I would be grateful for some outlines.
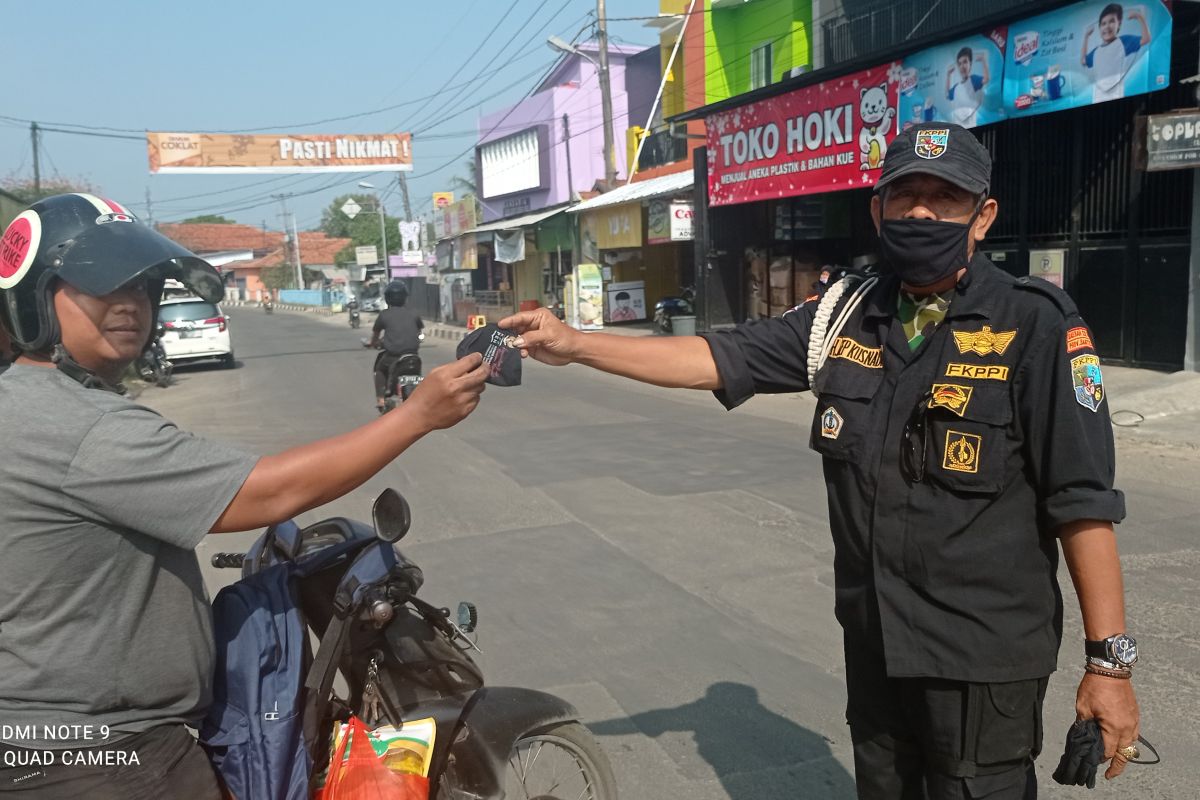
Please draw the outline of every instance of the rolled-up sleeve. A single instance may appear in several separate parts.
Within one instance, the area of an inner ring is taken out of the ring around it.
[[[1078,315],[1067,318],[1041,346],[1041,352],[1029,361],[1029,367],[1022,379],[1020,403],[1029,458],[1038,491],[1040,514],[1051,531],[1076,520],[1091,519],[1119,522],[1125,517],[1124,494],[1114,488],[1115,452],[1107,392],[1091,332]]]
[[[783,393],[803,391],[809,388],[806,360],[808,340],[816,303],[814,299],[779,317],[750,321],[731,330],[702,334],[708,343],[722,381],[722,388],[714,392],[715,397],[728,409],[735,408],[757,393]]]

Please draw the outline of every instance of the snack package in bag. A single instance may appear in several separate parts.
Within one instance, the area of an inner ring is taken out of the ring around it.
[[[387,725],[372,732],[356,715],[348,724],[340,725],[334,736],[334,749],[325,783],[315,796],[317,800],[426,800],[429,796],[428,770],[432,755],[434,726],[432,719],[407,723],[399,729]]]

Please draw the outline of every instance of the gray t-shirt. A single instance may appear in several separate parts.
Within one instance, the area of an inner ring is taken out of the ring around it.
[[[104,744],[99,740],[47,740],[44,725],[109,725],[111,740],[162,724],[199,721],[210,704],[214,648],[209,602],[194,549],[238,492],[258,457],[186,433],[154,412],[110,392],[84,388],[55,369],[15,364],[0,375],[0,668],[0,724],[23,727],[3,740],[17,747],[74,747]]]

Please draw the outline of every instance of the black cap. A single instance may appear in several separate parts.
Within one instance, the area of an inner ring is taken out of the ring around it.
[[[990,187],[992,161],[987,150],[970,131],[957,124],[937,121],[915,125],[901,132],[888,146],[880,178],[875,187],[877,192],[897,179],[910,174],[919,173],[936,176],[977,195],[987,193]]]

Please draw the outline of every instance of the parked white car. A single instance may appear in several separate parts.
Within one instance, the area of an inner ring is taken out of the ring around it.
[[[228,319],[219,306],[194,296],[177,296],[163,299],[158,313],[163,330],[162,341],[168,359],[174,363],[206,359],[219,359],[226,368],[231,368],[236,364],[228,326]]]

